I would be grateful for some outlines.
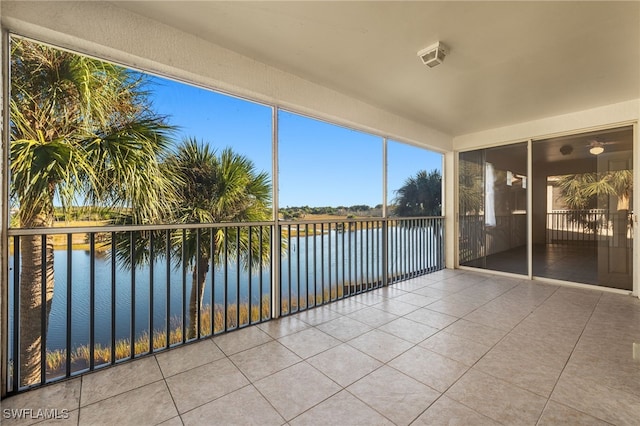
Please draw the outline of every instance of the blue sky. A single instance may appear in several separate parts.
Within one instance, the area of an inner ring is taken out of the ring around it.
[[[359,204],[374,206],[382,203],[382,138],[282,111],[279,115],[279,154],[280,206],[349,206]],[[251,159],[259,171],[267,171],[271,176],[271,108],[211,91],[156,77],[149,79],[154,111],[169,117],[169,123],[178,126],[177,138],[193,137],[207,142],[219,150],[229,147]],[[389,202],[393,199],[395,190],[401,186],[407,178],[422,170],[441,169],[441,154],[399,143],[390,141],[388,145],[388,176]]]

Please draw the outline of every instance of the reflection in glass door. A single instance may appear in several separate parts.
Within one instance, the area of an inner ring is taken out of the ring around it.
[[[527,187],[528,183],[527,170],[527,143],[520,143],[507,146],[478,150],[461,153],[459,159],[459,264],[462,265],[526,275],[528,274],[527,237]]]
[[[633,232],[631,219],[633,200],[632,182],[633,178],[633,128],[627,127],[532,142],[532,187],[533,207],[532,212],[533,240],[532,255],[534,276],[622,289],[632,290],[633,259],[632,254]]]

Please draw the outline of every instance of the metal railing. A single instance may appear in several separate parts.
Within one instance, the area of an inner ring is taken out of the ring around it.
[[[436,271],[444,268],[444,218],[427,218],[403,218],[306,222],[284,222],[280,224],[280,234],[287,247],[286,254],[280,259],[280,315],[286,315],[378,288],[395,282]]]
[[[613,237],[615,232],[629,239],[632,238],[631,222],[631,212],[624,211],[620,212],[603,209],[589,209],[587,210],[555,210],[547,214],[547,223],[546,242],[549,244],[555,243],[578,242],[592,242],[603,241]],[[618,227],[623,229],[614,230]]]
[[[8,391],[12,392],[141,356],[184,343],[270,319],[271,238],[273,223],[143,226],[31,229],[10,230],[9,295],[9,366]],[[38,277],[34,287],[23,281],[24,277]],[[31,254],[34,244],[40,248],[34,263]]]
[[[300,222],[87,227],[81,228],[9,229],[9,283],[6,294],[9,305],[9,317],[4,330],[8,336],[5,394],[10,394],[156,352],[175,346],[310,308],[444,268],[444,218],[383,219]],[[277,312],[272,309],[273,299],[278,301]]]

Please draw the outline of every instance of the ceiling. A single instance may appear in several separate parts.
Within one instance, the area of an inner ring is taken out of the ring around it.
[[[417,121],[454,136],[640,98],[640,2],[385,2],[369,1],[347,2],[315,2],[125,1],[112,4],[189,33],[305,79],[341,92],[401,116]],[[425,67],[416,55],[418,51],[439,40],[451,50],[444,63],[434,68]]]
[[[589,149],[594,142],[602,145],[604,152],[599,156],[604,157],[632,157],[633,141],[633,130],[631,126],[621,127],[622,128],[611,129],[554,138],[533,142],[533,165],[545,162],[561,162],[587,160],[595,160],[599,157],[589,153]]]

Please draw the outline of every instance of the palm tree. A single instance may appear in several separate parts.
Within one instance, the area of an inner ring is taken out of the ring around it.
[[[160,172],[159,156],[168,146],[170,128],[163,124],[163,119],[149,111],[142,77],[123,68],[20,38],[11,38],[11,129],[10,162],[12,203],[17,209],[19,226],[25,228],[47,228],[54,225],[54,203],[60,202],[64,211],[73,204],[101,206],[116,205],[130,208],[137,223],[151,223],[168,208],[170,180]],[[41,330],[41,315],[49,315],[54,288],[52,237],[21,237],[20,294],[20,374],[22,387],[41,381],[40,365],[42,338],[47,330]],[[46,306],[42,307],[41,292],[44,286]]]
[[[442,180],[439,170],[433,170],[430,172],[423,170],[417,173],[414,177],[409,177],[401,188],[395,191],[397,195],[395,201],[396,207],[395,211],[398,216],[438,216],[441,214],[442,192],[441,184]]]
[[[627,221],[633,187],[633,170],[617,170],[597,173],[587,173],[562,176],[558,183],[563,198],[568,207],[572,209],[582,210],[587,208],[595,201],[604,197],[612,196],[616,197],[616,212],[612,217],[614,232],[626,243]],[[595,233],[597,230],[597,224],[589,223],[584,214],[578,214],[576,220],[586,225],[591,225]]]
[[[253,163],[247,158],[234,152],[228,148],[218,154],[206,144],[192,139],[186,139],[177,149],[175,153],[167,158],[164,164],[165,168],[171,171],[178,177],[174,186],[178,203],[174,208],[173,223],[187,223],[252,222],[270,220],[272,213],[270,206],[271,196],[271,187],[268,174],[264,172],[257,172]],[[240,259],[236,259],[239,268],[242,264],[247,268],[251,265],[256,266],[269,260],[269,238],[265,238],[262,249],[254,240],[250,242],[247,228],[230,227],[226,231],[220,228],[214,231],[202,230],[174,234],[172,243],[176,252],[176,259],[187,260],[192,270],[192,285],[190,301],[190,320],[187,338],[196,338],[199,325],[197,312],[201,309],[206,277],[209,270],[210,258],[216,264],[222,263],[226,252],[231,254],[240,252]],[[214,253],[210,253],[210,232],[214,232]],[[240,309],[240,299],[238,294],[238,309]]]
[[[615,196],[617,199],[617,211],[628,210],[633,181],[633,172],[630,170],[619,170],[599,173],[588,173],[563,176],[559,181],[558,185],[561,191],[564,200],[570,208],[579,209],[583,209],[588,207],[589,203],[597,197],[608,196]]]
[[[459,184],[458,189],[459,207],[460,215],[467,215],[472,214],[477,215],[481,213],[484,197],[484,190],[482,181],[484,174],[482,166],[475,162],[466,160],[461,158],[459,164]]]

